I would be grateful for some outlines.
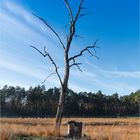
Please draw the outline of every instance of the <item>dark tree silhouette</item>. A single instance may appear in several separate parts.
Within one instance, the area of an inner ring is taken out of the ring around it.
[[[70,68],[74,66],[75,66],[81,71],[82,71],[80,67],[80,66],[82,63],[77,62],[77,58],[81,57],[83,54],[84,53],[86,52],[95,57],[98,58],[95,54],[95,51],[97,40],[91,45],[85,47],[77,54],[71,57],[69,57],[69,53],[73,39],[76,34],[76,24],[79,19],[80,18],[86,15],[87,15],[87,13],[83,13],[83,11],[85,8],[83,6],[83,1],[85,0],[80,0],[76,14],[74,14],[68,1],[66,0],[64,0],[64,2],[67,8],[69,15],[69,23],[68,32],[69,32],[66,39],[66,44],[64,44],[60,36],[59,35],[52,26],[49,25],[46,20],[39,16],[35,15],[38,18],[46,25],[46,27],[50,29],[54,34],[59,41],[63,49],[64,53],[64,66],[63,79],[60,75],[59,72],[58,67],[55,61],[49,53],[47,52],[45,46],[43,52],[41,51],[36,47],[31,45],[31,47],[35,49],[38,52],[44,57],[48,57],[49,59],[52,63],[54,67],[55,72],[59,80],[61,86],[61,90],[59,100],[56,116],[56,119],[54,127],[55,127],[55,130],[59,130],[60,128],[62,117],[64,109],[64,104],[67,91],[70,72]]]
[[[139,116],[140,98],[140,90],[135,91],[137,92],[132,92],[131,94],[122,96],[119,97],[117,93],[110,95],[104,95],[100,90],[96,93],[88,92],[90,93],[84,92],[77,93],[69,89],[67,91],[67,95],[65,99],[64,114],[65,118],[67,115],[68,117],[75,116],[79,117],[84,116],[92,117],[94,116],[99,117],[104,116],[109,117],[130,116]],[[0,115],[3,116],[7,117],[11,116],[16,117],[38,117],[55,116],[55,115],[57,108],[57,104],[59,97],[60,93],[59,88],[51,88],[47,90],[42,86],[32,87],[31,87],[27,90],[23,89],[25,88],[18,87],[4,86],[0,91]]]

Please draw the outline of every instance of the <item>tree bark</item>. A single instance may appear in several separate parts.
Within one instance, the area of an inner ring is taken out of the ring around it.
[[[64,107],[64,103],[63,103],[65,99],[66,87],[63,87],[61,90],[59,101],[57,111],[55,123],[55,127],[54,131],[59,131],[61,124],[63,112]]]
[[[55,126],[54,131],[59,131],[60,129],[62,119],[64,107],[66,93],[67,93],[68,84],[69,76],[69,63],[68,56],[68,52],[69,51],[65,50],[65,54],[64,58],[66,59],[64,59],[65,63],[64,76],[63,82],[61,88],[61,90],[59,100],[57,111],[56,116],[55,123],[54,128]]]

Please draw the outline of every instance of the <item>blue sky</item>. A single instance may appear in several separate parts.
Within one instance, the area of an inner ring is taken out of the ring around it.
[[[84,64],[81,67],[83,71],[82,73],[75,68],[71,68],[71,76],[69,82],[69,88],[79,92],[80,91],[88,91],[96,92],[100,90],[105,94],[112,94],[117,92],[121,95],[128,94],[140,88],[140,67],[139,28],[139,21],[138,16],[139,13],[138,0],[110,0],[106,1],[102,0],[84,0],[84,6],[90,14],[80,19],[77,24],[76,34],[81,36],[81,38],[74,38],[71,48],[70,55],[71,56],[78,53],[84,47],[91,44],[97,39],[99,39],[97,53],[100,59],[98,60],[90,56],[86,53],[78,60]],[[0,86],[6,85],[19,85],[27,88],[30,86],[35,86],[41,83],[49,74],[53,72],[53,67],[51,63],[48,59],[45,59],[28,45],[33,45],[42,50],[45,45],[48,51],[56,61],[59,67],[59,71],[62,77],[63,75],[63,51],[57,39],[50,30],[43,25],[44,24],[31,14],[34,13],[46,19],[50,25],[52,25],[62,38],[64,42],[67,33],[68,13],[63,0],[10,0],[1,0],[0,3],[0,73]],[[60,85],[57,77],[54,75],[47,79],[45,84],[46,88],[54,87],[55,86],[59,87]],[[79,0],[69,0],[72,8],[75,14]]]

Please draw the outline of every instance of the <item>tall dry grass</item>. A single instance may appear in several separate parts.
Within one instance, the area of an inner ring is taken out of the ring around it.
[[[64,118],[62,122],[61,133],[62,136],[66,134],[67,130],[67,122],[71,120],[81,121],[84,123],[83,126],[83,134],[90,136],[91,139],[98,140],[140,140],[140,119],[138,118],[89,118]],[[54,118],[6,118],[2,118],[1,121],[1,127],[0,132],[1,136],[1,140],[8,140],[8,138],[20,135],[21,136],[37,136],[46,137],[51,136],[58,135],[58,132],[53,132],[53,127]]]

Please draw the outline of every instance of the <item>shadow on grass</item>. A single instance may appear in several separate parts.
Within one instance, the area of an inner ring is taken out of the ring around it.
[[[91,139],[83,138],[79,139],[75,138],[71,138],[57,137],[49,137],[45,138],[39,137],[35,137],[31,136],[33,137],[27,136],[29,137],[25,136],[17,136],[10,139],[11,140],[89,140]]]

